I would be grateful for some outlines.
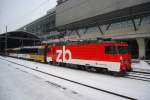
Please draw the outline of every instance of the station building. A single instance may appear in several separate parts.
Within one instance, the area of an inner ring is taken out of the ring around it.
[[[49,34],[49,32],[53,31],[55,27],[56,17],[56,8],[52,8],[54,9],[51,9],[48,11],[47,12],[45,15],[38,19],[22,27],[17,30],[20,31],[24,31],[29,32],[36,35],[41,37],[45,35]]]
[[[150,5],[150,0],[60,0],[56,1],[58,2],[57,6],[53,9],[48,11],[47,14],[39,19],[24,26],[19,29],[20,30],[31,32],[34,34],[39,35],[44,42],[48,43],[67,40],[91,40],[99,38],[97,37],[106,38],[111,38],[114,40],[125,41],[129,43],[130,49],[133,56],[133,58],[150,59],[150,9],[149,11]]]

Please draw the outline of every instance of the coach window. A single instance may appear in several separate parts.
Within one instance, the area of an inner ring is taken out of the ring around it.
[[[36,53],[37,54],[38,53],[38,49],[36,48],[30,48],[29,51],[31,53]]]
[[[38,49],[38,53],[39,55],[43,55],[44,54],[44,50],[45,49],[42,48]]]

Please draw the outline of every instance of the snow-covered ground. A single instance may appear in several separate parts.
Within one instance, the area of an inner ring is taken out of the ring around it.
[[[75,93],[75,92],[68,89],[63,89],[63,88],[56,85],[52,83],[51,84],[44,81],[47,81],[39,77],[33,75],[26,72],[23,72],[17,69],[16,70],[14,66],[13,68],[13,65],[7,62],[0,60],[0,100],[87,100],[83,96]]]
[[[134,69],[132,69],[136,71],[149,72],[150,74],[150,65],[146,62],[142,60],[141,60],[137,63],[133,63],[132,66]]]
[[[149,96],[150,90],[150,82],[145,82],[140,80],[136,80],[119,77],[115,77],[113,76],[87,72],[78,70],[74,70],[72,69],[59,67],[33,62],[22,60],[6,57],[5,59],[18,63],[22,64],[29,67],[34,68],[38,70],[52,74],[68,79],[85,84],[96,87],[102,89],[110,91],[127,96],[141,100],[149,100],[150,98],[150,94]],[[56,84],[61,86],[67,88],[70,92],[68,92],[68,90],[66,94],[73,98],[75,98],[75,100],[78,100],[81,96],[81,100],[85,100],[83,99],[90,100],[98,100],[102,99],[107,100],[118,100],[123,99],[125,98],[118,97],[104,92],[96,91],[92,89],[73,83],[63,80],[38,72],[22,67],[18,65],[13,64],[5,61],[0,60],[0,64],[3,62],[5,62],[8,67],[19,68],[19,69],[30,73],[46,80],[47,81],[51,84],[55,83]],[[39,85],[45,87],[43,84]],[[65,90],[62,92],[66,92],[67,91]],[[138,65],[140,66],[141,65],[137,64]],[[135,66],[137,66],[136,65],[132,65]],[[147,68],[149,66],[148,64]],[[73,92],[70,91],[75,91]]]

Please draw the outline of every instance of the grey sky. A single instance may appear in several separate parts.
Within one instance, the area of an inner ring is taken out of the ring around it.
[[[56,5],[56,0],[0,0],[0,34],[5,32],[5,28],[6,24],[8,27],[8,31],[12,31],[17,29],[22,26],[46,14],[47,10],[51,9],[52,8]]]

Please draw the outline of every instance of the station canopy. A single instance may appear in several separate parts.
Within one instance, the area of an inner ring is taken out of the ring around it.
[[[31,33],[26,32],[22,31],[11,31],[13,32],[9,32],[1,34],[0,35],[0,51],[2,51],[8,48],[15,48],[23,46],[32,46],[40,44],[41,42],[39,37]]]
[[[149,11],[150,6],[150,2],[146,3],[145,3],[138,5],[134,6],[121,9],[112,11],[113,12],[110,12],[98,15],[92,17],[86,18],[82,20],[80,20],[73,22],[63,25],[57,26],[57,29],[62,30],[68,29],[70,30],[82,28],[86,28],[94,26],[107,25],[105,24],[111,25],[109,24],[114,23],[128,20],[132,20],[140,17],[141,19],[144,16],[146,16],[150,14],[150,9]],[[60,19],[62,19],[61,17],[60,15]],[[76,19],[75,17],[74,19]]]

